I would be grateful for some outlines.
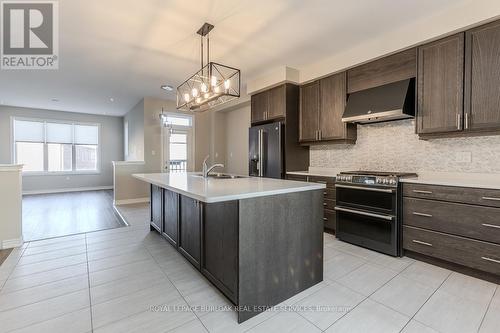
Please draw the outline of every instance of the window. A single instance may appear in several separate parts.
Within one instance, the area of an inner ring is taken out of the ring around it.
[[[30,172],[48,172],[52,173],[63,172],[93,172],[98,171],[98,159],[99,125],[77,124],[65,122],[29,120],[14,119],[14,156],[15,163],[24,164],[23,171]]]
[[[166,119],[166,124],[170,125],[179,126],[184,126],[188,127],[192,125],[191,123],[191,119],[192,119],[190,116],[176,115],[167,114]]]
[[[186,132],[174,131],[170,134],[169,160],[170,167],[169,170],[172,171],[186,171],[187,167],[187,139],[188,135]]]

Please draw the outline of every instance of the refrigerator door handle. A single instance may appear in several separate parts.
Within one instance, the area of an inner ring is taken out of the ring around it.
[[[263,147],[264,131],[263,129],[259,129],[258,134],[258,151],[259,155],[258,164],[258,173],[259,177],[263,177],[263,152]]]

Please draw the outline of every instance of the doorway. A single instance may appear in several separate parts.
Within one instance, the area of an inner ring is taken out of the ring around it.
[[[189,172],[194,170],[194,154],[193,121],[192,116],[177,114],[168,114],[166,115],[162,129],[162,172]]]

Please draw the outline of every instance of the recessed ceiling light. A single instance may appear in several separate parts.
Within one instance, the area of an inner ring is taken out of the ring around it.
[[[54,102],[58,102],[61,101],[57,98],[52,98],[51,101]]]
[[[162,85],[161,88],[162,89],[166,91],[173,91],[173,87],[170,85]]]

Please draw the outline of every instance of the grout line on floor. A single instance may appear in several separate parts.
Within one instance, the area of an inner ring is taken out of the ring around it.
[[[89,298],[90,318],[90,322],[91,332],[95,331],[94,330],[93,320],[92,301],[91,291],[90,280],[89,262],[88,259],[87,240],[86,234],[85,236],[85,242],[86,252],[85,250],[87,261],[87,272],[88,292]]]
[[[189,304],[185,297],[184,296],[173,282],[169,277],[156,259],[151,253],[149,249],[146,248],[147,251],[156,263],[160,268],[164,275],[167,279],[173,286],[187,305],[189,306]],[[191,312],[197,317],[197,318],[205,329],[208,331],[209,331],[207,327],[205,325],[201,320],[197,313],[194,311]]]
[[[419,308],[406,324],[403,327],[400,331],[401,332],[405,329],[408,324],[412,321],[419,312],[432,297],[443,285],[449,278],[452,274],[451,270],[446,277],[441,283],[426,300]],[[421,323],[422,324],[425,326],[429,327],[428,325]],[[431,327],[429,328],[431,328],[437,331],[437,330]]]
[[[31,286],[18,289],[10,291],[0,293],[0,296],[5,295],[6,295],[17,292],[32,288],[40,287],[49,284],[59,282],[70,279],[80,276],[86,275],[88,273],[83,273],[85,274],[78,274],[73,276],[67,277],[60,279],[55,280],[46,282]],[[17,279],[15,278],[13,279],[11,279],[11,281]]]
[[[499,285],[496,285],[495,290],[489,302],[485,312],[481,320],[480,324],[478,328],[478,330],[479,332],[483,324],[485,318],[489,310],[495,296],[499,290]]]
[[[23,248],[21,246],[21,253],[17,259],[14,265],[12,265],[12,268],[8,274],[6,279],[5,280],[0,286],[0,290],[2,290],[5,285],[10,278],[17,265],[19,261],[22,257],[29,245],[29,242],[27,246]],[[11,252],[4,262],[12,255],[12,252]]]

